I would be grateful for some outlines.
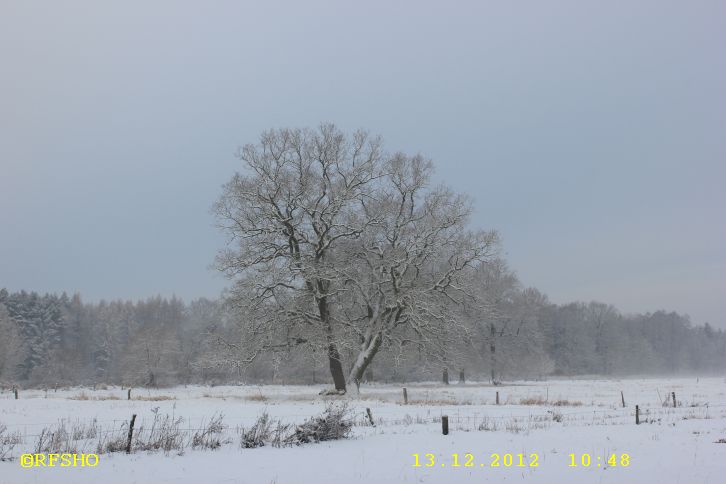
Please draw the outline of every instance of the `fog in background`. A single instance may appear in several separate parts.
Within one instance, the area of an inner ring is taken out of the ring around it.
[[[508,2],[236,2],[1,2],[0,9],[0,288],[79,292],[88,300],[176,295],[186,299],[217,296],[226,282],[208,267],[224,242],[208,210],[239,163],[232,155],[238,145],[256,141],[260,132],[270,127],[313,126],[328,120],[348,131],[362,126],[385,137],[387,149],[422,153],[436,161],[439,179],[476,198],[475,225],[500,230],[507,259],[525,283],[538,287],[555,302],[601,300],[630,313],[666,309],[690,314],[693,322],[726,327],[725,127],[726,123],[726,5],[721,2]]]

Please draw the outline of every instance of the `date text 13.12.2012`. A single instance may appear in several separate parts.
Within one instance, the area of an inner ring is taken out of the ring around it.
[[[488,456],[477,456],[473,453],[453,454],[449,456],[437,456],[431,453],[424,454],[412,454],[413,460],[412,467],[490,467],[494,468],[527,467],[539,467],[540,463],[539,455],[535,453],[493,453]],[[625,453],[594,457],[587,453],[579,454],[570,453],[567,462],[568,467],[628,467],[630,463],[630,455]]]

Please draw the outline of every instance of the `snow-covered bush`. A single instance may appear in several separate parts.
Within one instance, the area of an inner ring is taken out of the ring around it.
[[[353,423],[348,410],[347,404],[337,405],[329,404],[324,413],[320,416],[312,418],[296,428],[293,434],[287,437],[285,443],[289,445],[342,439],[347,438],[351,430]]]

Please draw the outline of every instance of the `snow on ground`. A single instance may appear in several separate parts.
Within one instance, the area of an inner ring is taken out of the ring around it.
[[[0,483],[197,483],[399,483],[519,482],[530,483],[726,483],[726,443],[716,443],[726,437],[726,381],[722,378],[682,379],[564,380],[540,382],[518,382],[494,387],[484,384],[407,384],[409,404],[403,406],[402,385],[366,385],[359,397],[319,398],[320,386],[194,386],[152,390],[133,389],[131,402],[123,389],[21,390],[19,401],[9,392],[0,393],[0,423],[22,434],[24,441],[12,454],[32,452],[38,433],[61,420],[88,423],[95,419],[100,427],[111,434],[123,434],[132,412],[137,414],[137,427],[151,423],[155,413],[184,418],[182,428],[197,429],[214,414],[223,414],[230,443],[215,451],[186,449],[182,455],[158,453],[102,454],[94,468],[22,468],[18,459],[0,463]],[[251,426],[263,411],[287,423],[299,423],[322,412],[328,401],[346,400],[357,423],[351,439],[289,448],[239,449],[236,426]],[[442,436],[440,416],[449,416],[451,433]],[[376,427],[366,424],[365,408],[372,410]],[[635,426],[634,405],[641,408],[641,425]],[[662,406],[676,392],[678,407]],[[530,467],[531,454],[538,454],[538,467]],[[513,455],[512,466],[504,466],[505,453]],[[582,466],[582,454],[590,455],[590,467]],[[570,453],[576,454],[578,467],[570,467]],[[500,454],[500,467],[494,467],[492,454]],[[621,466],[622,454],[629,454],[629,466]],[[433,454],[434,465],[426,468],[427,454]],[[452,454],[458,454],[461,466],[454,468]],[[414,467],[414,454],[419,454],[422,467]],[[607,463],[614,453],[618,457],[616,467]],[[622,408],[620,392],[624,392],[627,407]],[[470,452],[472,467],[463,466]],[[518,454],[523,454],[523,467],[518,465]],[[496,391],[500,393],[500,405],[495,405]]]

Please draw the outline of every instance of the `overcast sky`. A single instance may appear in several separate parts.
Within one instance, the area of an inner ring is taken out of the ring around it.
[[[689,314],[694,323],[726,324],[726,3],[698,1],[403,2],[399,1],[180,2],[0,1],[0,288],[79,292],[88,300],[176,295],[185,299],[216,296],[227,282],[208,267],[224,241],[209,211],[223,184],[240,165],[233,155],[237,146],[254,141],[266,128],[314,126],[328,120],[347,130],[363,127],[383,136],[390,151],[420,152],[436,161],[438,179],[476,197],[475,225],[500,230],[507,259],[525,284],[540,288],[555,302],[600,300],[629,313],[667,309]]]

